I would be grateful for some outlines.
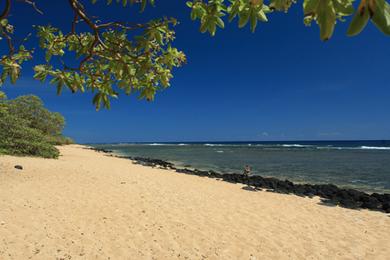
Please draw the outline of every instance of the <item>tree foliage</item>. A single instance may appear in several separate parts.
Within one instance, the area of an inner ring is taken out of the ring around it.
[[[30,155],[51,158],[58,158],[59,152],[53,145],[67,144],[73,142],[68,138],[64,137],[62,134],[65,122],[64,118],[58,113],[51,112],[44,107],[42,101],[36,96],[28,95],[30,96],[22,96],[12,100],[8,100],[4,99],[0,101],[0,153],[19,155]]]
[[[141,99],[153,100],[157,92],[168,87],[173,76],[173,69],[186,62],[185,54],[172,46],[175,36],[174,28],[177,22],[174,18],[162,18],[143,23],[134,23],[123,21],[101,21],[96,17],[89,15],[85,7],[86,2],[97,4],[105,4],[137,5],[142,12],[148,4],[154,6],[156,0],[61,0],[69,2],[69,7],[73,12],[73,18],[69,19],[71,29],[65,32],[50,25],[37,25],[34,30],[39,39],[39,47],[45,51],[45,63],[36,65],[34,78],[41,81],[49,79],[51,84],[56,86],[59,95],[65,86],[73,92],[94,91],[93,103],[98,110],[102,104],[105,108],[110,108],[110,98],[116,98],[122,92],[128,95],[136,91]],[[353,16],[346,35],[353,36],[359,34],[370,20],[385,35],[390,35],[390,7],[386,0],[361,0],[356,10],[353,5],[353,0],[302,0],[304,25],[315,22],[319,27],[321,40],[331,39],[337,21],[345,21],[345,17]],[[193,0],[186,3],[189,8],[191,19],[200,21],[200,31],[215,35],[218,28],[224,28],[227,21],[237,20],[239,28],[249,26],[254,33],[260,22],[269,22],[272,12],[287,12],[296,0]],[[12,3],[17,0],[5,0],[5,6],[0,15],[0,29],[1,41],[6,41],[9,51],[0,58],[1,73],[0,85],[8,79],[14,84],[20,76],[22,63],[33,58],[33,49],[26,49],[23,42],[16,47],[13,40],[14,30],[10,15]],[[28,0],[18,0],[31,5],[36,11],[43,14],[34,1]],[[65,57],[73,57],[73,53],[76,58],[72,64],[77,63],[77,66],[72,66],[63,61]],[[79,28],[81,23],[87,25],[88,30]]]
[[[34,128],[40,130],[44,135],[49,136],[56,136],[61,135],[63,129],[65,125],[65,119],[61,114],[56,112],[52,112],[45,108],[42,101],[39,97],[32,95],[26,96],[21,96],[7,102],[8,110],[11,114],[19,118],[26,120],[30,128]]]

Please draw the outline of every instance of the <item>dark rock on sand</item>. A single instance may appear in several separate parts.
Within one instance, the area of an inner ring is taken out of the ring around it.
[[[176,169],[175,171],[179,173],[189,174],[193,174],[193,171],[189,169],[185,168],[183,169]]]
[[[382,210],[386,212],[386,213],[390,213],[390,202],[384,202],[382,205]]]
[[[19,170],[23,170],[23,166],[19,165],[15,165],[14,168]]]
[[[88,149],[93,150],[98,152],[107,153],[112,153],[113,151],[112,150],[108,150],[101,148],[89,147],[91,148],[85,148]]]
[[[135,161],[137,163],[145,166],[158,167],[164,168],[167,169],[176,169],[172,163],[158,159],[147,158],[137,157],[132,157],[134,158],[129,158]]]
[[[304,197],[311,197],[318,196],[324,200],[322,201],[326,204],[338,205],[346,208],[359,209],[379,210],[390,213],[390,194],[377,194],[379,193],[368,194],[364,192],[353,189],[344,189],[332,184],[295,184],[288,180],[282,180],[275,178],[256,175],[248,177],[241,174],[235,173],[225,174],[216,172],[212,170],[208,171],[196,169],[182,168],[176,168],[174,164],[169,162],[157,159],[138,157],[128,157],[116,156],[122,158],[130,159],[137,163],[146,166],[155,167],[159,167],[167,169],[172,169],[179,173],[201,176],[201,177],[216,178],[232,183],[240,183],[252,186],[256,189],[262,189],[273,192],[287,194],[293,194]],[[101,149],[94,149],[96,150],[107,153],[111,151]]]
[[[359,208],[359,204],[355,201],[349,198],[348,199],[344,199],[340,200],[340,204],[338,205],[341,205],[343,207],[353,209],[357,209]]]
[[[365,197],[361,206],[362,208],[371,209],[373,210],[380,209],[382,205],[381,205],[382,203],[378,201],[375,197],[369,196]]]

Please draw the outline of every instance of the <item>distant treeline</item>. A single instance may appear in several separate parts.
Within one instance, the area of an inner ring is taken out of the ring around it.
[[[32,95],[27,95],[18,97],[14,99],[6,99],[6,97],[0,98],[0,154],[21,155],[26,155],[43,157],[48,158],[58,158],[59,152],[55,145],[60,145],[73,143],[73,140],[61,134],[65,125],[65,119],[60,113],[52,112],[45,108],[43,102],[39,97]]]

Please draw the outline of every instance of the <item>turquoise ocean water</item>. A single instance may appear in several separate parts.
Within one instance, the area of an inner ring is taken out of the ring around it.
[[[390,141],[298,141],[294,142],[214,142],[202,143],[198,142],[180,143],[130,143],[108,144],[95,144],[91,146],[112,150],[118,155],[148,157],[170,161],[177,165],[207,170],[213,170],[224,173],[241,173],[243,168],[247,164],[252,167],[253,174],[288,179],[295,182],[320,183],[332,183],[344,187],[356,188],[368,192],[382,192],[390,193]]]

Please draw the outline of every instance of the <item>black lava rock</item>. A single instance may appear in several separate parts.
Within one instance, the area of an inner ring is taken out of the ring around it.
[[[127,157],[127,159],[129,159],[133,160],[137,163],[145,166],[158,167],[160,167],[168,169],[175,169],[174,165],[172,163],[158,159],[144,158],[140,157],[136,157],[132,158],[133,157]],[[123,156],[122,158],[124,158]]]
[[[106,153],[113,153],[113,151],[112,150],[108,150],[101,148],[96,148],[92,147],[90,148],[86,148],[88,149],[99,152]]]
[[[382,210],[386,212],[386,213],[390,213],[390,202],[384,202],[382,205]]]
[[[288,180],[281,180],[276,178],[264,177],[257,175],[248,177],[242,174],[233,173],[225,174],[216,172],[211,170],[207,171],[197,169],[177,168],[172,163],[157,159],[137,157],[120,157],[123,158],[130,159],[139,164],[152,167],[156,167],[156,166],[168,169],[173,169],[179,173],[201,176],[201,177],[216,178],[233,183],[240,183],[249,185],[272,192],[287,194],[293,194],[304,197],[320,196],[326,204],[331,204],[353,209],[362,208],[372,210],[381,210],[390,214],[390,194],[377,194],[379,193],[368,194],[364,192],[352,189],[343,189],[331,184],[295,184]]]
[[[370,197],[372,196],[368,197],[365,201],[364,200],[361,206],[363,208],[375,210],[380,208],[381,207],[381,203],[374,197]]]
[[[23,170],[23,166],[19,165],[15,165],[14,168],[19,170]]]
[[[340,205],[346,208],[356,209],[360,206],[359,205],[357,202],[350,198],[344,198],[339,200],[339,205]]]

